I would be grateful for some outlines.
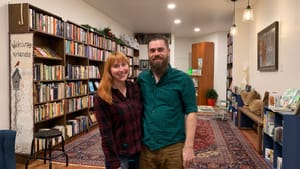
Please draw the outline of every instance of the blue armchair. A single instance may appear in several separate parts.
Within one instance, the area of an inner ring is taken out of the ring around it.
[[[15,149],[15,143],[16,135],[16,131],[12,130],[0,130],[0,169],[16,169]]]

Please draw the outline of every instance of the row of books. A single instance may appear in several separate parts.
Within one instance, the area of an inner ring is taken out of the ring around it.
[[[84,96],[82,97],[75,98],[69,99],[68,100],[68,109],[67,107],[68,112],[72,112],[86,108],[88,108],[88,96]]]
[[[48,47],[44,46],[38,47],[40,46],[34,46],[34,56],[41,57],[51,58],[62,59],[62,56],[60,56],[52,49]]]
[[[35,139],[34,142],[35,140],[34,144],[34,148],[35,152],[38,152],[44,150],[46,146],[50,146],[49,145],[50,143],[48,140],[48,145],[47,145],[46,144],[46,140],[44,139]],[[51,141],[53,147],[54,146],[62,142],[62,138],[60,137],[54,137],[56,138],[54,138],[53,137]],[[55,126],[51,129],[56,129],[62,132],[62,133],[64,137],[65,129],[63,125],[58,125],[56,126]],[[40,129],[39,130],[39,131],[50,130],[50,128],[42,128]]]
[[[67,70],[66,79],[71,79],[69,80],[76,79],[87,79],[88,77],[88,66],[81,65],[77,65],[67,64]]]
[[[96,83],[98,86],[99,82],[94,81],[96,82],[89,81],[88,84],[90,93],[91,92],[95,92],[97,89]]]
[[[87,39],[87,43],[90,45],[92,45],[96,47],[112,51],[116,51],[116,42],[110,39],[106,38],[101,35],[98,34],[94,32],[89,31],[88,34]]]
[[[105,59],[105,52],[106,54],[105,50],[98,48],[90,46],[87,46],[87,57],[90,59],[100,61],[104,61]]]
[[[100,78],[101,76],[100,72],[99,67],[91,65],[89,66],[88,67],[88,74],[89,78]]]
[[[81,43],[76,42],[67,40],[65,40],[65,48],[66,54],[70,55],[74,55],[78,56],[87,57],[87,46]]]
[[[281,96],[277,93],[276,92],[272,92],[269,97],[269,107],[273,110],[275,111],[288,112],[292,112],[295,114],[299,114],[300,112],[300,89],[298,88],[288,88],[290,89],[286,89]],[[270,103],[274,103],[273,105],[271,104]],[[273,94],[274,93],[276,94]]]
[[[64,36],[64,22],[60,19],[56,17],[49,15],[41,13],[39,13],[39,11],[30,8],[29,11],[29,27],[32,29],[51,34],[58,36]]]
[[[60,116],[64,114],[64,101],[56,101],[58,102],[53,102],[35,106],[34,111],[34,123],[37,123],[42,121],[51,119],[55,117]],[[92,95],[88,95],[90,96],[86,96],[77,98],[68,99],[67,103],[68,107],[68,109],[67,107],[68,112],[72,112],[83,109],[89,107],[93,107],[94,105],[94,96]]]
[[[67,22],[65,26],[66,26],[66,38],[71,40],[78,41],[84,43],[88,42],[87,41],[87,33],[86,29],[84,29],[81,27],[71,23]]]
[[[277,142],[282,144],[283,140],[283,127],[281,126],[277,126],[276,128],[275,126],[274,133],[274,140]]]
[[[117,51],[119,51],[123,53],[128,56],[134,56],[134,49],[126,47],[127,46],[122,46],[118,45],[117,47]]]
[[[67,120],[66,125],[66,138],[69,138],[80,133],[81,132],[86,131],[88,129],[89,121],[89,117],[84,115],[80,115],[82,116],[78,116],[73,119],[71,119]]]
[[[72,97],[76,96],[85,95],[88,93],[87,88],[87,84],[83,84],[85,83],[82,81],[76,81],[74,82],[68,82],[66,85],[66,97]]]
[[[75,79],[79,79],[96,78],[100,78],[100,76],[101,76],[99,67],[93,65],[87,66],[81,65],[77,65],[67,64],[67,72],[66,79],[71,79],[69,80]]]
[[[265,133],[272,137],[274,136],[275,119],[275,113],[271,111],[266,111],[264,114],[264,133]]]
[[[64,114],[64,105],[63,101],[59,101],[57,102],[53,102],[35,106],[34,111],[34,122],[37,123],[41,121],[50,119]]]
[[[64,98],[65,87],[64,83],[60,82],[61,83],[39,83],[35,85],[34,86],[34,93],[36,93],[35,102],[36,103],[41,103],[56,100]]]
[[[227,72],[227,77],[232,77],[232,69],[228,69]]]
[[[82,116],[78,116],[72,119],[67,120],[66,124],[66,128],[64,125],[56,125],[52,128],[43,128],[39,129],[39,131],[44,130],[56,129],[60,131],[61,131],[62,135],[63,135],[64,139],[69,138],[80,133],[81,132],[86,131],[88,128],[88,124],[90,120],[89,118],[90,118],[89,116],[81,115]],[[43,150],[44,150],[47,145],[46,144],[46,140],[44,139],[35,139],[35,144],[34,142],[35,148],[34,146],[35,152],[37,152]],[[51,140],[52,144],[52,146],[56,145],[62,142],[62,138],[60,137],[56,137]]]
[[[232,55],[230,56],[232,56],[233,50],[233,46],[231,44],[229,47],[228,45],[227,52],[228,56]],[[232,61],[232,60],[231,59],[231,61]]]
[[[64,66],[62,65],[48,65],[41,63],[36,63],[34,64],[33,75],[33,79],[36,80],[63,80],[64,74]]]
[[[84,44],[72,41],[66,40],[65,43],[66,44],[65,47],[66,54],[70,55],[79,56],[86,58],[93,59],[91,60],[105,61],[105,56],[107,56],[112,52],[102,49],[104,48],[98,48],[93,46],[89,46]],[[125,55],[127,54],[125,53],[124,53]]]

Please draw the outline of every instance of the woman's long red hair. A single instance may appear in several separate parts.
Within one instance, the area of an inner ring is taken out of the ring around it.
[[[101,98],[103,100],[109,104],[111,105],[112,103],[112,95],[111,90],[113,83],[113,78],[110,71],[111,67],[116,61],[119,62],[126,62],[129,66],[129,62],[126,56],[121,52],[112,52],[108,57],[105,63],[103,73],[102,80],[101,78],[100,84],[97,90],[97,93]]]

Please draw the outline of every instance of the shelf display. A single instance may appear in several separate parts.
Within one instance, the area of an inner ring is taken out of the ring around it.
[[[11,128],[17,131],[16,148],[15,152],[18,154],[29,154],[34,133],[38,131],[53,128],[61,130],[66,140],[70,139],[74,136],[87,131],[96,124],[93,108],[93,98],[99,84],[103,67],[105,63],[105,58],[110,53],[116,51],[123,51],[130,61],[132,70],[130,78],[134,79],[137,77],[139,69],[138,63],[139,57],[139,53],[138,49],[124,44],[118,44],[116,39],[101,34],[83,26],[69,21],[65,21],[60,17],[27,3],[8,4],[9,19],[10,57],[10,72],[11,76],[10,89]],[[36,151],[42,150],[37,145]]]

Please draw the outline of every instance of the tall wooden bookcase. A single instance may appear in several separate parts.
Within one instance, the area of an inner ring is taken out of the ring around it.
[[[16,147],[16,153],[28,155],[30,152],[31,141],[34,133],[42,129],[57,128],[62,131],[66,139],[70,138],[85,131],[97,123],[93,119],[94,110],[93,105],[93,98],[98,86],[100,80],[103,67],[105,63],[105,59],[110,53],[118,50],[126,54],[131,63],[130,68],[131,70],[130,77],[134,79],[138,73],[139,53],[138,49],[125,45],[118,44],[114,39],[93,31],[92,29],[79,25],[70,21],[64,21],[58,16],[27,3],[20,4],[9,4],[10,73],[10,98],[11,128],[17,130]],[[43,147],[36,147],[37,151]]]
[[[233,78],[232,80],[232,76],[233,60],[233,38],[230,34],[229,32],[227,35],[227,76],[226,89],[230,89],[232,82]]]
[[[207,104],[207,100],[205,96],[205,92],[209,89],[214,87],[214,43],[210,42],[202,42],[200,43],[192,44],[192,69],[196,69],[201,70],[201,74],[192,77],[194,81],[195,82],[199,84],[196,87],[197,104],[200,105],[205,105]]]
[[[233,92],[231,88],[233,79],[232,77],[233,63],[233,37],[229,34],[231,33],[227,33],[227,67],[226,72],[227,70],[226,81],[226,101],[227,107],[231,116],[231,118],[236,126],[237,124],[237,103],[236,98],[237,100],[237,95],[234,93]]]

